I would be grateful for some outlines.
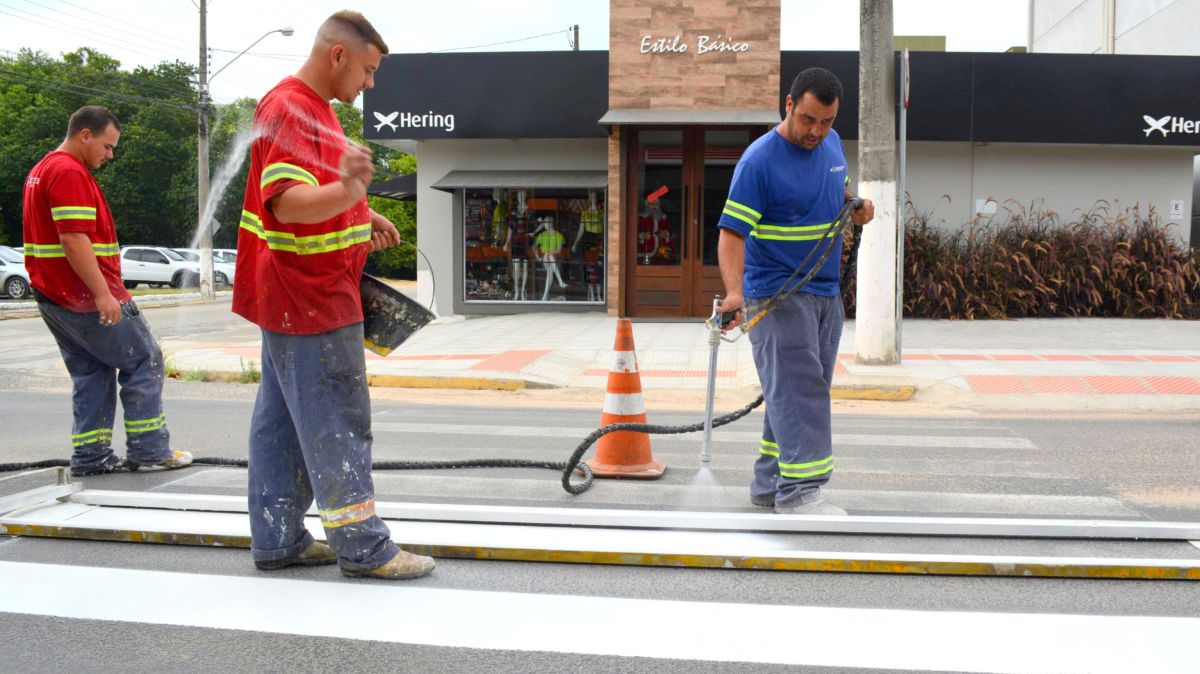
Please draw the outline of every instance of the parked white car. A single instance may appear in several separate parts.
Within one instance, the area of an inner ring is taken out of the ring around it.
[[[157,288],[168,285],[177,288],[197,285],[199,281],[199,263],[189,261],[171,248],[154,246],[128,246],[121,249],[122,277],[126,288],[133,288],[142,282]],[[218,276],[214,270],[215,282],[219,284],[228,284],[228,277]]]
[[[30,284],[30,279],[24,263],[24,255],[7,246],[0,246],[0,290],[12,299],[23,299],[31,295]]]
[[[235,276],[235,266],[234,259],[228,258],[223,249],[213,249],[214,285],[233,285]],[[189,261],[198,263],[200,259],[200,253],[199,249],[183,248],[172,249]],[[226,278],[225,282],[218,279],[222,277]]]

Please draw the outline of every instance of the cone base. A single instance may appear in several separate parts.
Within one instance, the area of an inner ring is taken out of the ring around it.
[[[623,478],[646,479],[656,479],[662,476],[667,468],[663,462],[653,461],[646,463],[630,465],[621,465],[605,463],[593,460],[586,462],[596,478]]]

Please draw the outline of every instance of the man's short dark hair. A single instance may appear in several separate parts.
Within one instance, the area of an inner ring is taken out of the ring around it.
[[[322,24],[318,37],[325,37],[331,42],[335,42],[337,37],[355,37],[363,43],[375,46],[382,55],[387,55],[389,51],[388,47],[381,36],[369,21],[359,12],[348,10],[342,10],[332,15]]]
[[[793,103],[798,103],[805,93],[812,93],[820,103],[827,106],[841,100],[843,93],[843,88],[839,79],[829,70],[818,67],[813,67],[804,70],[797,75],[792,84],[789,93]]]
[[[102,134],[110,124],[120,133],[121,127],[119,120],[106,108],[102,106],[90,105],[82,107],[73,113],[69,119],[67,137],[73,137],[84,129],[88,129],[94,134]]]

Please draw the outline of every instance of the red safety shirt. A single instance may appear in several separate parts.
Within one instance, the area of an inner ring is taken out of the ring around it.
[[[287,224],[279,222],[266,205],[272,198],[297,185],[320,186],[338,181],[340,163],[347,141],[332,107],[298,78],[287,77],[261,99],[254,116],[255,134],[239,232],[233,311],[269,331],[302,335],[328,332],[363,320],[359,284],[372,237],[366,198],[338,216],[317,224]]]
[[[23,197],[23,242],[26,265],[33,286],[55,304],[77,312],[97,312],[95,296],[70,265],[61,242],[60,233],[85,232],[92,244],[100,270],[113,297],[122,304],[130,300],[130,295],[123,286],[118,245],[113,219],[105,198],[98,184],[82,162],[67,152],[55,151],[45,156],[32,170],[26,180]]]

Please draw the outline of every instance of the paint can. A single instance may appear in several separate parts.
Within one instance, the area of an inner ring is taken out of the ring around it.
[[[363,274],[360,284],[360,291],[364,321],[364,347],[382,356],[386,356],[435,318],[434,314],[399,291],[373,276]]]

